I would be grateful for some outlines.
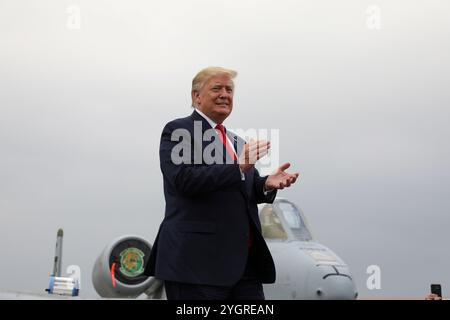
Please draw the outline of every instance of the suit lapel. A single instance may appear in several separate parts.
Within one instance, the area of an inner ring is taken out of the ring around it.
[[[195,121],[201,121],[202,127],[202,142],[194,141],[194,144],[202,144],[202,154],[206,147],[212,143],[214,144],[214,150],[218,152],[218,159],[223,159],[224,163],[233,163],[233,161],[225,150],[223,145],[220,139],[214,129],[213,132],[215,138],[212,138],[213,142],[211,141],[204,141],[203,139],[204,135],[207,130],[212,128],[208,121],[195,111],[192,112],[191,117],[195,125]],[[241,138],[231,131],[227,129],[226,134],[227,136],[232,143],[238,157],[243,150],[245,144],[246,144],[245,140]],[[245,183],[242,184],[241,192],[244,198],[248,199],[248,197],[251,193],[251,189],[253,185],[253,169],[245,173]]]
[[[229,137],[230,141],[232,141],[238,157],[239,157],[243,150],[246,143],[246,141],[232,132],[227,130],[227,136]],[[251,189],[253,186],[253,169],[244,173],[245,177],[245,181],[244,185],[246,187],[242,189],[243,193],[246,197],[251,194],[252,190]]]
[[[211,148],[215,148],[213,152],[217,152],[217,159],[222,159],[223,163],[225,163],[224,153],[224,149],[219,137],[216,132],[211,126],[208,121],[204,118],[197,112],[193,111],[191,115],[195,127],[195,121],[201,121],[202,127],[202,136],[200,137],[201,141],[195,141],[194,143],[202,146],[202,157],[204,156],[203,151],[210,145],[211,145],[207,151],[211,151]],[[212,129],[211,134],[213,135],[205,135],[205,131]],[[213,154],[213,155],[215,159],[215,154]]]

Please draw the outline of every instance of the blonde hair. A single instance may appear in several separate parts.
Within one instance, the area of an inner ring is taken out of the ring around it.
[[[199,92],[208,81],[212,78],[216,76],[223,75],[227,75],[232,80],[237,76],[237,72],[233,70],[220,67],[208,67],[204,69],[203,69],[193,78],[192,83],[191,95],[193,98],[193,92]],[[194,102],[192,98],[192,106],[194,106]]]

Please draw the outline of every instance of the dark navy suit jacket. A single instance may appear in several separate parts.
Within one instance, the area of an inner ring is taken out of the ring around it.
[[[256,169],[252,169],[245,173],[245,181],[242,180],[241,172],[237,163],[228,164],[199,161],[194,154],[195,150],[201,153],[216,143],[221,145],[212,154],[223,160],[232,161],[225,151],[215,131],[210,141],[204,141],[199,133],[199,124],[202,128],[201,135],[212,126],[198,113],[194,111],[190,116],[169,122],[163,129],[160,146],[160,164],[163,176],[166,205],[164,219],[160,227],[146,267],[145,274],[153,276],[159,279],[196,284],[231,286],[242,278],[245,268],[249,250],[248,243],[250,224],[253,231],[253,244],[251,248],[258,279],[263,283],[273,283],[275,279],[275,265],[261,232],[257,203],[272,203],[276,195],[276,190],[265,194],[263,188],[267,177],[261,177]],[[180,144],[183,139],[173,141],[172,135],[177,128],[193,136]],[[240,138],[227,132],[238,153],[242,151],[245,142]],[[184,163],[176,164],[172,161],[173,152],[184,157]],[[188,147],[191,151],[186,154],[186,150],[180,151],[180,146]],[[197,127],[197,137],[194,137],[194,123]]]

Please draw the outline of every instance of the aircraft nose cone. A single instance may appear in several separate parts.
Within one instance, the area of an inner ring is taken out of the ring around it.
[[[356,299],[357,293],[355,285],[346,266],[321,265],[317,267],[316,281],[310,283],[313,287],[311,291],[315,293],[314,299]]]

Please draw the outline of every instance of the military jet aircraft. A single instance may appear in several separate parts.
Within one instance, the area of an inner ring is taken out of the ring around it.
[[[277,273],[276,283],[264,285],[266,299],[356,299],[358,294],[348,266],[332,251],[314,239],[304,215],[300,209],[293,203],[285,199],[277,198],[273,204],[264,204],[259,206],[259,215],[261,223],[263,236],[266,240],[275,262]],[[103,251],[95,263],[92,275],[92,280],[96,291],[101,297],[110,298],[136,298],[144,294],[153,299],[165,299],[163,282],[152,277],[147,277],[143,273],[152,245],[145,239],[134,236],[122,236],[109,244]]]
[[[259,214],[263,235],[273,256],[277,272],[276,283],[264,285],[265,299],[356,299],[358,294],[348,266],[332,251],[314,239],[305,217],[301,210],[292,202],[278,197],[273,204],[263,204],[259,206]],[[147,240],[138,236],[126,235],[113,240],[102,252],[96,261],[92,273],[92,281],[95,289],[101,298],[134,298],[166,299],[163,282],[152,277],[148,277],[143,274],[152,246]],[[18,292],[0,292],[0,299],[79,299],[78,294],[80,287],[75,273],[68,277],[61,277],[62,252],[63,230],[58,230],[54,262],[54,267],[46,294],[42,294]]]

